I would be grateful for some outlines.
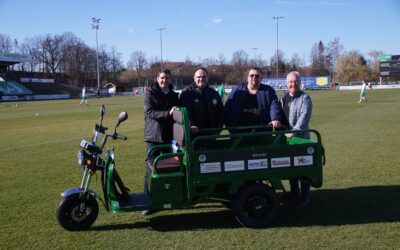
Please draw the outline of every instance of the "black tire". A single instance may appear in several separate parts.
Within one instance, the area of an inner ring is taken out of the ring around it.
[[[221,200],[221,204],[228,209],[233,209],[233,208],[235,197],[234,195],[225,195],[224,198],[226,200]]]
[[[231,201],[221,201],[221,203],[224,207],[228,209],[232,209],[233,207],[233,202]]]
[[[264,184],[260,183],[255,183],[244,187],[240,190],[234,202],[234,211],[237,219],[240,224],[246,227],[257,228],[264,227],[271,223],[275,219],[278,214],[279,210],[279,202],[276,193],[269,187]]]
[[[80,199],[78,194],[74,194],[74,195],[66,197],[62,199],[58,207],[56,212],[57,218],[58,223],[65,229],[71,231],[87,230],[95,221],[98,215],[99,209],[98,204],[96,200],[93,196],[89,195],[88,199]],[[84,206],[84,210],[80,211],[82,205]]]

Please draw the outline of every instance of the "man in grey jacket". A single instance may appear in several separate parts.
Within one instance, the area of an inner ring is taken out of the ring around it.
[[[308,133],[296,133],[295,130],[303,130],[308,129],[308,125],[311,118],[312,110],[312,102],[310,96],[306,93],[300,90],[301,83],[300,74],[296,71],[291,71],[287,76],[287,86],[288,90],[281,96],[280,101],[282,108],[287,119],[287,125],[290,127],[288,128],[294,132],[286,134],[286,138],[290,138],[294,136],[309,139],[311,135]],[[309,194],[310,186],[298,178],[288,180],[290,181],[290,192],[292,196],[300,199],[300,204],[304,206],[308,205],[310,201],[310,196]],[[299,181],[301,187],[299,190]]]

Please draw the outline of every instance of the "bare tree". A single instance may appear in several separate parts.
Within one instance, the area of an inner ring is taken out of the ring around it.
[[[336,64],[337,58],[341,55],[343,50],[343,46],[340,43],[340,39],[339,37],[335,37],[333,41],[329,42],[326,48],[327,66],[333,77],[336,68]]]
[[[249,57],[247,53],[247,52],[242,49],[238,49],[240,50],[235,51],[232,55],[231,63],[234,68],[234,70],[229,72],[227,76],[228,81],[231,82],[237,81],[241,81],[245,80],[245,71],[247,70]]]
[[[56,35],[52,37],[51,35],[46,35],[46,36],[42,41],[41,46],[42,52],[41,50],[42,59],[45,65],[45,69],[46,73],[50,73],[53,74],[57,72],[58,72],[61,62],[63,47],[63,37],[60,35]]]
[[[11,53],[13,48],[12,40],[8,35],[0,34],[0,53],[5,53],[3,54],[10,53]]]
[[[373,50],[368,53],[371,59],[366,61],[368,62],[367,63],[371,73],[370,77],[371,78],[367,80],[371,80],[378,81],[380,72],[380,61],[379,56],[386,53],[382,52],[384,51]]]
[[[121,71],[123,68],[122,62],[121,59],[121,53],[117,52],[116,48],[114,47],[113,46],[109,54],[110,62],[111,77],[112,79],[116,79],[117,77],[117,73]]]
[[[92,65],[95,60],[95,52],[85,44],[82,40],[78,38],[73,34],[68,32],[63,34],[63,53],[61,67],[61,71],[69,76],[70,81],[72,85],[78,86],[83,84],[89,86],[90,84],[87,79],[95,78],[94,69]]]
[[[131,55],[130,59],[128,62],[128,68],[132,70],[136,70],[138,78],[138,82],[139,86],[141,84],[141,80],[142,72],[147,63],[146,56],[144,52],[142,51],[134,51]]]
[[[310,57],[311,61],[312,73],[314,75],[325,75],[329,74],[329,68],[328,70],[327,60],[325,52],[325,47],[322,41],[318,41],[320,42],[314,44],[311,50]]]
[[[305,66],[305,63],[303,59],[296,53],[295,53],[290,60],[289,65],[290,71],[298,71]]]
[[[280,50],[278,50],[278,72],[281,74],[286,72],[287,70],[287,62],[286,62],[284,53]],[[277,66],[276,59],[277,61],[276,55],[275,55],[270,58],[270,67],[272,70],[272,71],[276,72],[276,64]]]
[[[208,67],[216,64],[216,60],[214,58],[211,57],[203,59],[201,64],[205,67]]]
[[[241,50],[238,50],[233,53],[231,63],[238,68],[242,69],[246,67],[247,67],[248,63],[248,59],[249,57],[247,53],[243,49],[239,49]]]

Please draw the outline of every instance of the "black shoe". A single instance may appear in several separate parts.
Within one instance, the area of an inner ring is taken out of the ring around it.
[[[299,202],[300,198],[300,193],[298,192],[289,192],[287,197],[289,198],[287,199],[297,202]]]
[[[142,210],[142,215],[148,216],[152,214],[154,212],[150,210],[144,210],[143,212]]]
[[[311,201],[310,199],[310,195],[308,194],[303,194],[300,199],[300,205],[303,206],[307,206],[309,205]]]

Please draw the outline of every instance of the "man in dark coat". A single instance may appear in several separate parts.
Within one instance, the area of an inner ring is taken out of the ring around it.
[[[191,132],[193,136],[203,135],[219,133],[219,131],[209,132],[202,132],[201,129],[214,128],[223,128],[223,104],[221,98],[216,90],[212,88],[208,85],[208,71],[204,68],[198,68],[194,74],[194,82],[183,90],[180,96],[181,105],[187,108],[191,128]]]
[[[172,114],[173,112],[179,104],[178,94],[174,92],[171,83],[171,72],[168,70],[163,70],[158,73],[156,82],[152,85],[147,93],[146,93],[144,101],[144,113],[145,119],[144,140],[147,144],[147,151],[149,151],[152,146],[162,144],[171,143],[173,136],[173,123]],[[155,156],[161,152],[154,152]]]

